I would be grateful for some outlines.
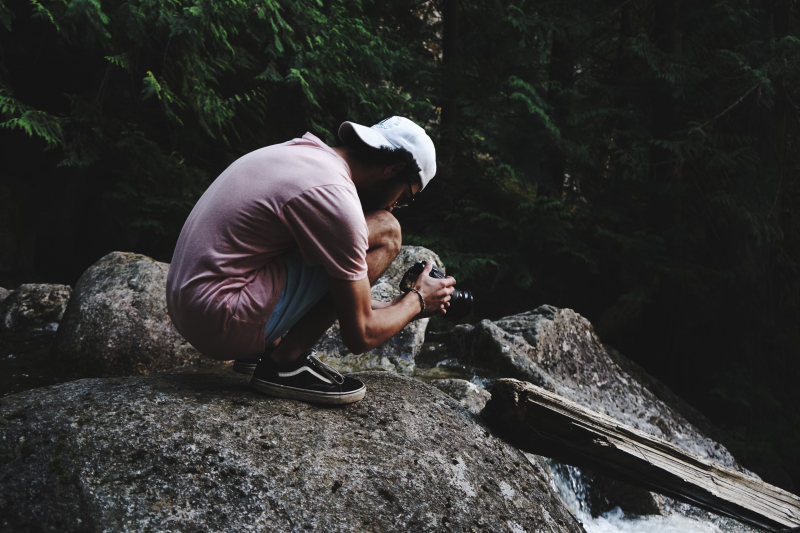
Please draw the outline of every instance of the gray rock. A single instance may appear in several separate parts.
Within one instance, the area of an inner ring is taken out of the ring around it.
[[[360,354],[352,354],[341,340],[338,322],[329,329],[314,348],[321,360],[344,372],[351,372],[365,370],[392,370],[404,373],[411,373],[415,366],[414,359],[420,353],[429,319],[414,320],[385,343],[370,351]],[[434,261],[439,268],[444,268],[438,256],[432,251],[422,247],[404,246],[398,255],[371,289],[373,300],[390,301],[400,293],[398,286],[405,271],[418,261]]]
[[[5,298],[0,298],[0,330],[22,334],[27,333],[53,333],[57,330],[70,298],[72,289],[68,285],[54,284],[22,284],[14,291],[8,293]]]
[[[736,461],[725,448],[703,435],[678,412],[662,401],[629,374],[610,356],[595,332],[590,322],[572,310],[543,306],[532,311],[502,318],[496,321],[484,320],[474,326],[457,330],[458,339],[452,344],[460,357],[465,357],[475,365],[488,367],[495,374],[524,379],[655,436],[669,441],[697,456],[715,461],[731,468],[736,468]]]
[[[0,287],[0,306],[4,302],[6,298],[10,295],[12,291],[3,287]]]
[[[0,395],[28,388],[62,382],[65,370],[58,365],[53,353],[53,347],[57,330],[71,294],[71,288],[65,285],[55,284],[22,284],[14,291],[0,290],[0,353]],[[3,299],[3,293],[7,293]]]
[[[249,391],[242,379],[230,373],[157,375],[123,378],[86,379],[0,398],[0,527],[5,530],[110,531],[531,531],[583,531],[552,490],[544,472],[517,450],[493,437],[452,399],[424,383],[389,373],[362,373],[369,390],[364,401],[342,408],[325,408],[261,396]]]
[[[438,255],[429,249],[419,246],[403,246],[398,255],[379,279],[378,282],[383,282],[387,283],[393,288],[394,294],[399,294],[397,288],[406,270],[419,261],[432,261],[440,268],[444,271],[447,271]]]
[[[457,326],[451,335],[448,346],[452,354],[483,370],[486,375],[514,377],[531,382],[626,424],[673,443],[692,454],[734,469],[744,470],[724,447],[707,436],[693,425],[677,410],[663,401],[620,365],[621,356],[610,357],[588,320],[571,310],[542,306],[534,310],[493,321],[484,320],[474,325]],[[689,506],[636,488],[631,492],[619,491],[610,480],[587,473],[593,480],[588,490],[597,492],[586,496],[588,503],[604,501],[606,505],[626,505],[637,499],[635,507],[641,509],[657,507],[664,513],[690,513]],[[637,489],[642,493],[637,498],[631,496]],[[625,494],[625,501],[620,500],[620,494]],[[603,512],[602,507],[591,512]]]
[[[491,394],[485,389],[469,381],[461,379],[438,379],[431,381],[431,385],[446,393],[457,401],[470,412],[476,415],[480,414],[485,406],[487,401],[491,398]]]
[[[57,335],[57,351],[63,363],[83,375],[96,376],[141,374],[196,362],[200,357],[199,353],[184,340],[173,326],[166,309],[165,285],[168,265],[139,254],[112,252],[102,258],[84,272],[77,283]]]

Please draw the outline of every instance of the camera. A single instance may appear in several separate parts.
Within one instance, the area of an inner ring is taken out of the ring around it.
[[[473,296],[470,291],[456,288],[451,296],[450,305],[447,311],[446,318],[453,320],[458,320],[469,314],[473,308]],[[420,262],[416,263],[404,273],[399,285],[399,289],[403,292],[408,292],[413,287],[415,282],[426,266],[426,262]],[[446,277],[446,274],[434,264],[429,277],[441,279]]]

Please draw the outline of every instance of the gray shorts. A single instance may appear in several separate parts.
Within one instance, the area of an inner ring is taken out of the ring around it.
[[[325,296],[329,289],[327,273],[322,266],[311,267],[305,264],[297,251],[287,253],[284,257],[286,269],[286,281],[279,300],[274,309],[265,327],[265,339],[267,348],[278,338],[284,335],[317,303]]]

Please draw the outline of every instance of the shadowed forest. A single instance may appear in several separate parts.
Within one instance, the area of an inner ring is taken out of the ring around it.
[[[438,147],[439,174],[411,208],[399,212],[406,243],[431,247],[479,303],[473,320],[510,315],[546,303],[574,309],[593,323],[602,339],[653,374],[712,420],[737,458],[767,480],[795,492],[800,488],[800,223],[800,9],[793,0],[739,0],[699,2],[684,0],[435,0],[282,2],[275,0],[0,0],[0,287],[35,281],[74,283],[83,270],[111,249],[138,252],[167,262],[186,215],[211,181],[232,161],[250,150],[312,132],[334,145],[341,120],[372,124],[394,113],[408,116],[427,128]]]

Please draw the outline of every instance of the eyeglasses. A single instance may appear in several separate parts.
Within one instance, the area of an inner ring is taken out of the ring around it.
[[[413,186],[415,182],[412,181],[412,178],[409,178],[408,184],[409,190],[409,195],[406,199],[401,198],[392,205],[392,209],[399,209],[407,207],[413,203],[416,195],[413,191]]]

